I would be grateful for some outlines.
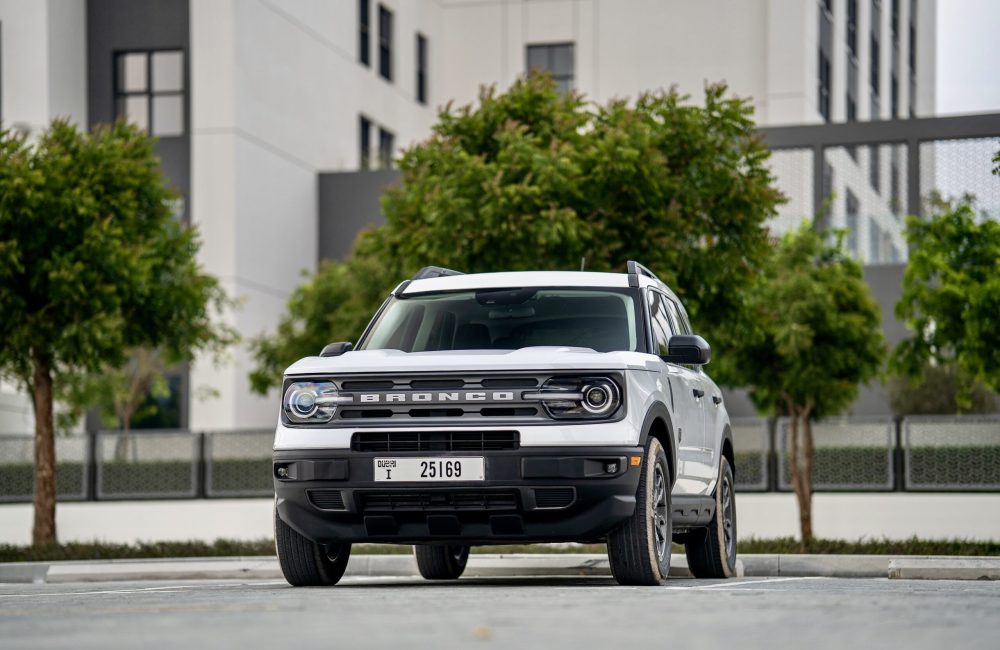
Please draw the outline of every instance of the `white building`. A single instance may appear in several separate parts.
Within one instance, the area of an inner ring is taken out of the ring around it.
[[[315,0],[0,0],[0,117],[5,125],[34,131],[59,115],[89,126],[125,115],[161,138],[158,147],[167,175],[184,197],[177,213],[201,230],[203,264],[242,305],[224,316],[247,340],[273,329],[303,271],[315,270],[320,254],[320,173],[387,165],[400,149],[427,136],[438,106],[473,101],[481,84],[508,85],[531,65],[549,69],[564,87],[572,87],[598,102],[675,85],[699,99],[705,81],[726,80],[735,94],[752,97],[762,126],[934,113],[934,0]],[[892,259],[902,251],[897,218],[884,206],[892,187],[892,153],[850,152],[830,152],[831,190],[847,198],[833,224],[852,226],[859,256],[865,260]],[[267,427],[274,420],[276,400],[251,394],[247,377],[253,361],[243,345],[220,367],[199,359],[182,384],[182,423],[193,429]],[[811,178],[795,152],[776,156],[775,169],[790,200],[775,227],[784,228],[811,214]],[[22,402],[7,390],[0,403],[0,431],[29,428]],[[207,385],[219,393],[213,399],[186,399]],[[355,232],[345,228],[343,247]]]

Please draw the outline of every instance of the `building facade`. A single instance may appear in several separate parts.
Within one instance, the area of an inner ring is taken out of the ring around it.
[[[5,127],[34,132],[58,116],[89,127],[123,116],[156,135],[165,174],[178,193],[177,218],[198,227],[202,242],[201,261],[240,305],[220,316],[245,338],[220,364],[203,358],[178,371],[177,390],[181,392],[181,426],[202,430],[267,426],[274,420],[276,400],[251,393],[247,376],[254,364],[246,342],[274,328],[292,291],[324,256],[343,257],[359,228],[380,218],[373,198],[393,176],[384,172],[338,177],[338,173],[388,168],[401,148],[427,137],[439,106],[471,103],[484,83],[504,88],[531,67],[550,71],[562,88],[580,91],[596,103],[675,85],[698,101],[705,83],[725,80],[736,95],[751,97],[762,126],[929,115],[934,112],[935,0],[368,0],[0,0],[0,117]],[[888,146],[828,153],[830,191],[844,198],[826,216],[833,225],[850,229],[849,244],[861,260],[874,263],[900,261],[904,254],[900,232],[898,152]],[[811,179],[795,153],[777,154],[773,167],[789,200],[773,225],[779,232],[813,216]],[[32,428],[27,402],[8,387],[0,388],[0,427],[24,431]]]

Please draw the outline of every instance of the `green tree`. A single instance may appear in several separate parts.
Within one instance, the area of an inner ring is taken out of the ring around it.
[[[946,365],[929,364],[923,369],[920,377],[897,376],[891,377],[888,383],[890,405],[897,418],[909,415],[944,415],[962,413],[995,413],[1000,403],[998,395],[980,382],[975,382],[963,376],[964,374],[954,363]]]
[[[96,408],[105,426],[117,428],[123,432],[116,442],[115,459],[122,461],[127,460],[130,446],[133,420],[154,415],[157,411],[155,398],[164,398],[170,395],[166,374],[169,365],[157,349],[137,348],[128,353],[125,363],[117,366],[104,364],[95,372],[85,371],[76,376],[66,373],[61,384],[55,389],[59,402],[69,407],[68,413],[77,419],[92,408]]]
[[[893,354],[892,367],[897,373],[919,380],[927,365],[957,365],[963,380],[958,394],[960,407],[969,408],[972,383],[979,380],[994,390],[1000,390],[1000,288],[1000,223],[993,220],[978,221],[971,205],[965,202],[948,208],[928,220],[912,217],[907,220],[906,237],[911,249],[904,276],[902,296],[896,306],[896,314],[913,333],[912,337],[900,343]]]
[[[296,296],[276,336],[259,340],[254,385],[259,391],[280,381],[280,367],[294,361],[293,351],[314,354],[324,341],[355,338],[387,290],[424,265],[441,265],[469,272],[542,269],[624,270],[626,260],[635,259],[652,268],[684,298],[696,325],[710,339],[725,367],[726,351],[747,319],[745,296],[767,252],[766,223],[782,200],[766,164],[770,151],[757,139],[750,101],[727,96],[723,84],[706,87],[704,105],[695,105],[674,90],[641,95],[633,104],[620,99],[603,106],[587,105],[579,95],[559,93],[550,77],[534,75],[516,81],[505,94],[484,87],[476,105],[443,109],[429,139],[405,151],[398,163],[403,180],[382,198],[387,224],[362,242],[347,263],[329,265]],[[368,276],[364,290],[373,289],[371,300],[340,301],[359,286],[353,271],[362,255],[377,258],[379,273]],[[352,286],[336,288],[350,276]],[[358,307],[361,313],[338,313]]]
[[[812,477],[814,448],[811,422],[821,417],[835,415],[846,409],[857,397],[859,385],[875,377],[881,366],[885,346],[880,325],[880,311],[864,280],[860,265],[844,253],[840,236],[834,245],[826,243],[823,236],[805,225],[798,231],[787,235],[779,242],[766,270],[748,296],[755,324],[755,333],[732,351],[740,382],[750,387],[750,398],[761,412],[790,418],[787,454],[791,479],[799,506],[801,535],[804,546],[812,539]]]
[[[232,333],[213,324],[213,310],[224,306],[225,298],[215,279],[202,272],[195,259],[198,245],[195,231],[178,223],[171,214],[172,193],[165,185],[150,139],[136,127],[120,123],[85,134],[66,121],[57,120],[32,143],[10,131],[0,134],[0,308],[0,372],[17,380],[32,396],[35,417],[34,544],[55,542],[55,467],[53,429],[53,390],[65,378],[123,364],[128,350],[140,347],[155,348],[174,358],[188,357],[194,351],[223,345],[232,339]]]

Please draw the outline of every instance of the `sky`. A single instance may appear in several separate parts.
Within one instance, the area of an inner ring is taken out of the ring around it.
[[[938,24],[936,98],[938,115],[979,112],[1000,112],[1000,0],[937,0]]]

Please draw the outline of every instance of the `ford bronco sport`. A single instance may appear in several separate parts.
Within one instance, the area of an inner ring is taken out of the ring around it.
[[[658,585],[668,577],[672,540],[684,544],[692,575],[722,579],[735,573],[736,525],[732,444],[729,419],[718,387],[701,368],[710,360],[710,346],[693,332],[683,305],[676,295],[647,268],[631,261],[625,274],[582,272],[524,272],[467,274],[430,266],[396,287],[354,346],[338,342],[286,369],[273,455],[276,548],[282,572],[291,585],[333,585],[343,576],[353,542],[413,544],[419,571],[427,579],[456,579],[464,572],[471,545],[542,542],[606,542],[613,576],[623,585]]]

